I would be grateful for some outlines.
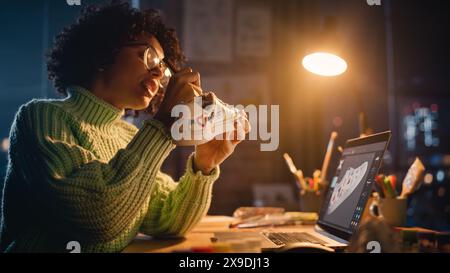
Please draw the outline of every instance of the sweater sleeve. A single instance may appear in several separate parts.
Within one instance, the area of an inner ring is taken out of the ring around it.
[[[143,206],[147,205],[154,179],[162,163],[174,146],[162,124],[154,120],[146,121],[127,147],[118,151],[116,155],[108,162],[102,162],[90,151],[77,144],[71,131],[73,126],[64,115],[64,111],[52,105],[35,103],[23,106],[18,112],[11,133],[10,161],[21,169],[19,174],[26,183],[24,188],[29,191],[34,207],[50,220],[50,224],[76,239],[84,242],[95,243],[107,242],[114,239],[136,221]]]
[[[171,177],[161,172],[157,177],[155,188],[152,192],[149,204],[149,208],[140,228],[140,231],[148,235],[160,237],[165,237],[180,236],[185,234],[196,225],[207,212],[210,205],[212,194],[212,186],[219,176],[220,170],[218,166],[214,169],[210,175],[203,175],[201,171],[193,172],[193,154],[191,154],[188,159],[185,173],[180,179],[178,183],[174,182]]]

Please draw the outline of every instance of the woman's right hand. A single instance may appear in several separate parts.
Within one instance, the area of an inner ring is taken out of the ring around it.
[[[191,68],[185,68],[180,71],[172,76],[169,82],[165,93],[164,98],[157,112],[154,117],[154,119],[161,121],[167,128],[171,127],[175,119],[171,117],[172,108],[176,105],[185,103],[190,102],[193,98],[202,94],[202,90],[200,84],[200,74],[197,72],[193,72]]]

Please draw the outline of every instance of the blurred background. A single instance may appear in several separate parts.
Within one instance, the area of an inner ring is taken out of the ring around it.
[[[345,0],[140,0],[128,2],[139,9],[154,8],[160,10],[167,23],[177,30],[190,65],[201,73],[203,90],[213,90],[223,101],[233,104],[279,105],[280,114],[278,150],[260,152],[261,141],[247,141],[239,145],[235,152],[221,167],[222,175],[215,185],[210,214],[231,214],[239,206],[282,206],[290,210],[298,209],[298,195],[294,180],[283,159],[283,153],[288,152],[297,166],[309,175],[321,166],[329,136],[332,131],[338,132],[337,145],[343,145],[346,139],[358,137],[360,128],[359,113],[364,111],[367,125],[374,133],[392,129],[393,135],[381,172],[395,174],[401,182],[415,157],[419,156],[426,166],[423,186],[409,199],[407,224],[450,231],[450,41],[450,2],[433,0],[405,0],[387,1]],[[47,77],[44,54],[51,47],[54,36],[66,25],[74,21],[82,6],[101,1],[80,0],[80,5],[70,5],[64,0],[38,0],[34,1],[5,1],[0,8],[0,175],[2,184],[6,168],[9,130],[18,107],[33,98],[53,98],[57,95]],[[303,57],[318,47],[329,47],[346,60],[348,67],[346,73],[333,77],[322,77],[306,71],[301,65]],[[186,159],[192,148],[181,148],[174,151],[164,165],[164,170],[177,179],[184,171]],[[336,169],[338,153],[334,151],[328,176]]]

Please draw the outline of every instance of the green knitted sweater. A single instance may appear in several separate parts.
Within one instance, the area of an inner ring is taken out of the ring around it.
[[[163,125],[155,120],[146,120],[139,130],[121,118],[123,113],[85,89],[74,87],[69,89],[69,96],[61,100],[33,100],[20,108],[11,129],[10,138],[9,163],[5,180],[0,241],[0,252],[65,252],[69,241],[78,241],[82,252],[120,252],[140,232],[154,236],[183,236],[206,214],[210,204],[213,183],[219,176],[218,166],[207,176],[200,172],[194,173],[192,167],[193,155],[189,156],[185,173],[177,183],[160,171],[161,164],[175,146]]]

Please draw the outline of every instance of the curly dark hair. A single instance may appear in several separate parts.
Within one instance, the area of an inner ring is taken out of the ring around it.
[[[181,50],[179,41],[174,29],[168,27],[163,23],[162,18],[158,11],[152,9],[141,11],[130,7],[128,3],[113,0],[105,4],[90,5],[82,9],[80,16],[74,24],[66,27],[57,35],[53,46],[47,55],[47,67],[49,79],[53,81],[55,87],[58,92],[65,95],[67,87],[71,85],[80,85],[86,87],[90,86],[99,69],[107,69],[114,61],[117,54],[124,43],[135,40],[139,35],[146,34],[153,35],[160,43],[165,53],[165,61],[177,69],[185,62],[185,58]]]

